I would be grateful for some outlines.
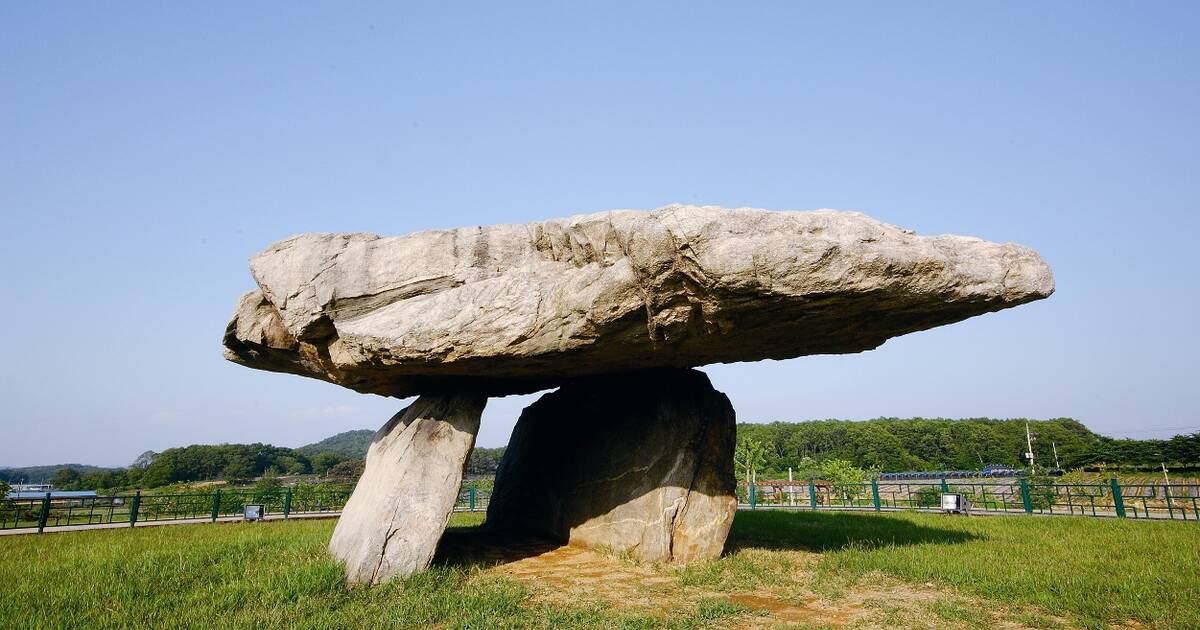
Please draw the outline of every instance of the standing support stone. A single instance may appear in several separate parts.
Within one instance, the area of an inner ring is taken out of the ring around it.
[[[377,432],[368,451],[365,470],[343,511],[330,543],[330,554],[344,563],[348,582],[376,584],[394,577],[403,577],[428,567],[457,500],[466,461],[474,445],[486,399],[483,394],[457,392],[445,394],[425,394],[395,416]]]
[[[695,370],[661,369],[580,379],[544,396],[523,411],[500,465],[486,520],[487,528],[515,535],[539,535],[581,545],[627,551],[644,561],[685,561],[720,556],[736,509],[733,457],[736,425],[734,412],[726,396],[713,389],[706,375]]]

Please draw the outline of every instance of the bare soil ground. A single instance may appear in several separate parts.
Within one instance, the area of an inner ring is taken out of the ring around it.
[[[679,610],[708,606],[727,612],[732,607],[740,612],[736,615],[715,615],[710,627],[743,629],[784,628],[972,628],[987,626],[1000,629],[1071,628],[1061,619],[1035,611],[969,597],[929,584],[915,586],[878,574],[852,585],[823,578],[817,566],[823,554],[796,550],[741,549],[733,552],[738,568],[731,573],[716,563],[701,563],[687,567],[638,563],[619,554],[534,540],[511,540],[473,533],[450,536],[439,553],[439,562],[481,566],[480,576],[502,576],[519,581],[532,591],[535,602],[568,606],[592,601],[608,609],[641,615],[660,614],[666,619]]]

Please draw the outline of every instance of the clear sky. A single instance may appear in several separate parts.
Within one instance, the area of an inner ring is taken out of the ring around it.
[[[0,365],[0,466],[74,462],[124,466],[143,450],[198,443],[263,441],[295,447],[350,428],[376,428],[406,404],[299,377],[254,371],[222,361],[220,339],[237,296],[253,286],[246,259],[272,242],[303,231],[366,231],[392,235],[431,228],[534,220],[614,208],[652,208],[675,202],[786,209],[850,208],[925,234],[956,233],[1032,245],[1053,266],[1059,291],[1045,301],[896,339],[867,354],[705,367],[745,422],[891,416],[1077,418],[1101,433],[1145,438],[1200,430],[1196,260],[1200,230],[1200,3],[661,3],[431,3],[427,5],[344,3],[6,3],[0,4],[0,191],[4,358]],[[478,444],[503,445],[527,396],[491,401]]]

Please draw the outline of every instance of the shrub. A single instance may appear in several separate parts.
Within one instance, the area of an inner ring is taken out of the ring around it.
[[[915,505],[918,507],[935,507],[940,506],[942,493],[940,487],[930,486],[924,486],[917,491],[914,496]]]

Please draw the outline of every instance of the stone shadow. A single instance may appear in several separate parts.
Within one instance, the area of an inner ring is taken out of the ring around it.
[[[741,510],[736,514],[722,557],[747,548],[808,551],[820,553],[840,550],[850,547],[868,548],[925,544],[960,544],[984,539],[978,535],[953,529],[922,525],[894,515],[838,511],[814,512],[787,510]],[[544,537],[515,535],[497,532],[482,526],[448,528],[434,558],[434,564],[449,566],[498,565],[544,554],[566,545],[565,541]]]
[[[820,552],[836,551],[849,547],[872,547],[926,544],[959,544],[983,539],[978,535],[960,530],[922,525],[901,517],[884,513],[860,513],[844,511],[740,510],[735,518],[726,546],[726,554],[745,548],[787,549]],[[966,518],[946,515],[947,519]]]
[[[518,561],[526,558],[538,556],[558,549],[566,543],[545,537],[512,535],[489,530],[481,526],[474,527],[452,527],[445,530],[432,561],[433,565],[468,567],[473,566],[490,566]]]
[[[953,529],[922,525],[894,515],[837,511],[814,512],[790,510],[739,510],[736,515],[722,556],[727,556],[743,549],[799,550],[819,553],[842,550],[848,547],[868,548],[925,544],[960,544],[984,539],[978,535]],[[551,552],[568,543],[552,538],[501,533],[482,526],[448,527],[434,558],[434,564],[446,566],[491,566],[517,561]]]

